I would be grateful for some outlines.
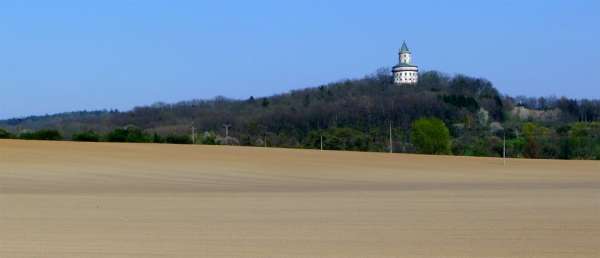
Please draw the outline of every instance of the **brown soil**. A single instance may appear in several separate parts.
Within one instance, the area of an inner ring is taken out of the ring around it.
[[[501,159],[409,155],[209,146],[48,142],[0,140],[0,257],[600,257],[600,161],[508,160],[505,167]]]

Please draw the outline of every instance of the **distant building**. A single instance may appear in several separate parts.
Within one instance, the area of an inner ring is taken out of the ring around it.
[[[411,64],[412,55],[410,51],[405,42],[403,42],[402,46],[399,53],[399,64],[393,67],[394,84],[401,85],[412,85],[418,83],[418,66]]]

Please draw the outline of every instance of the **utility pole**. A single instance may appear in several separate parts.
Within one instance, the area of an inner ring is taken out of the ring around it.
[[[390,119],[389,128],[389,149],[390,153],[393,153],[393,147],[392,130],[392,123]]]
[[[320,148],[322,152],[323,150],[323,137],[321,134],[320,139]]]
[[[503,134],[503,165],[506,166],[506,133],[504,129]]]
[[[227,139],[229,138],[228,133],[230,127],[231,129],[231,124],[224,124],[223,127],[225,128],[226,132],[226,139]]]
[[[225,129],[225,131],[226,135],[224,139],[225,143],[225,145],[229,145],[230,144],[229,139],[229,129],[231,126],[231,124],[223,124],[223,126]]]
[[[192,140],[193,144],[196,144],[196,137],[195,128],[192,124],[191,130],[192,128]]]

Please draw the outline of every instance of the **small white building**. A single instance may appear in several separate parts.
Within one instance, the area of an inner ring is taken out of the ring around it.
[[[394,84],[401,85],[415,85],[418,81],[418,66],[411,64],[412,55],[410,51],[405,42],[403,42],[402,46],[399,53],[399,64],[393,67],[392,72],[393,70]]]

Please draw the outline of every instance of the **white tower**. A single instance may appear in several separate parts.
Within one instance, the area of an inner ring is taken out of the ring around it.
[[[412,85],[418,83],[418,66],[411,64],[412,55],[410,51],[405,42],[403,42],[402,46],[399,53],[399,64],[393,67],[394,84],[401,85]]]

